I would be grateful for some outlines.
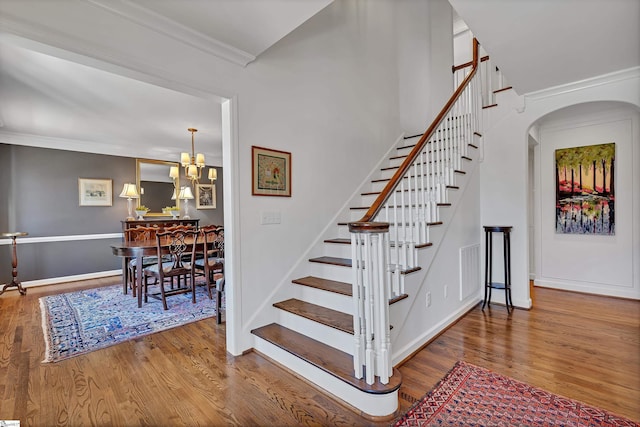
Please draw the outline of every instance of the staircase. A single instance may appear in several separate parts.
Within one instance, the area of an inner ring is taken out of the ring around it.
[[[250,331],[255,337],[255,349],[275,360],[338,397],[364,416],[376,419],[393,416],[398,406],[398,390],[402,382],[400,373],[392,368],[390,338],[394,325],[389,322],[389,312],[402,301],[411,299],[412,288],[405,283],[413,276],[419,276],[426,265],[420,265],[421,252],[436,249],[443,240],[444,233],[432,232],[447,224],[442,219],[451,208],[450,193],[463,191],[458,181],[464,181],[467,170],[473,167],[481,136],[466,112],[446,106],[441,117],[424,134],[400,139],[386,161],[362,190],[360,196],[333,228],[333,236],[322,241],[322,255],[308,259],[306,274],[291,281],[291,297],[274,303],[277,321]],[[375,294],[366,278],[377,271]],[[394,311],[393,320],[403,323],[403,308]],[[374,307],[376,297],[384,301]],[[474,64],[478,63],[476,44]],[[358,237],[358,227],[365,238]]]
[[[256,349],[280,361],[282,356],[273,356],[274,347],[290,355],[285,357],[285,365],[290,367],[300,364],[298,360],[289,360],[292,356],[348,385],[361,393],[381,396],[388,395],[393,410],[385,413],[393,413],[397,404],[397,391],[401,383],[401,375],[395,370],[386,385],[378,381],[370,385],[364,378],[357,379],[354,374],[353,361],[354,323],[353,314],[353,303],[351,244],[348,227],[349,221],[336,223],[335,232],[336,237],[324,240],[326,255],[309,259],[309,275],[295,279],[291,283],[306,289],[301,290],[302,297],[278,301],[272,305],[280,311],[280,323],[272,323],[253,330],[253,334],[258,337]],[[414,146],[420,135],[401,140],[402,145],[397,147],[395,155],[390,158],[388,164],[379,171],[379,176],[372,180],[369,188],[361,193],[361,204],[350,208],[351,222],[359,219],[379,194],[406,155]],[[410,297],[405,292],[388,298],[391,305]],[[420,265],[400,271],[403,277],[421,271]],[[416,250],[427,250],[434,245],[431,241],[415,245]],[[365,413],[379,414],[380,401]],[[442,221],[436,220],[428,223],[428,227],[442,226]],[[451,207],[450,203],[437,203],[437,210]],[[459,186],[452,184],[447,186],[447,191],[457,191]],[[465,170],[456,170],[455,175],[465,175]],[[304,373],[309,370],[301,363]],[[346,401],[353,402],[353,396]]]

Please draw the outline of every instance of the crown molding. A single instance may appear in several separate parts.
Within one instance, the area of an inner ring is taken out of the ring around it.
[[[24,146],[88,153],[133,158],[143,158],[168,161],[176,161],[179,153],[161,153],[154,149],[153,144],[122,145],[113,143],[104,143],[93,141],[54,137],[23,133],[0,130],[0,144],[4,144]],[[207,165],[216,166],[223,164],[223,160],[220,154],[204,151],[207,161]]]
[[[632,79],[640,79],[640,66],[638,66],[594,77],[556,86],[523,95],[527,101],[534,101],[587,89]]]
[[[0,143],[15,145],[54,149],[100,154],[128,157],[144,156],[142,152],[132,153],[129,147],[123,147],[113,144],[100,143],[93,141],[76,140],[70,139],[30,134],[6,131],[0,130]]]
[[[101,8],[154,31],[165,35],[207,53],[244,67],[257,57],[243,50],[234,47],[196,31],[166,17],[127,0],[116,1],[112,0],[84,0],[88,3]]]

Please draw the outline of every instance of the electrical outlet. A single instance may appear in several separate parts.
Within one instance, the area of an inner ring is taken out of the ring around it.
[[[426,306],[429,307],[431,306],[431,292],[427,292],[426,295]]]
[[[446,299],[448,295],[448,285],[444,285],[444,298]]]

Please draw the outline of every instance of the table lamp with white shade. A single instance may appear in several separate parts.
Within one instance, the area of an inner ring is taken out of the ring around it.
[[[195,198],[194,197],[194,196],[190,186],[184,186],[186,187],[181,187],[178,197],[179,200],[184,200],[184,205],[185,203],[184,210],[185,212],[183,216],[184,219],[190,219],[189,212],[189,206],[188,201]]]
[[[127,198],[128,216],[126,219],[128,221],[134,220],[133,211],[133,199],[140,198],[135,184],[131,183],[125,183],[119,197]]]

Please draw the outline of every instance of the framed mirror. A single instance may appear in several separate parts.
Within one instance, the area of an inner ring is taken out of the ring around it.
[[[180,164],[177,162],[143,159],[136,159],[136,182],[140,195],[137,206],[145,205],[149,210],[146,216],[172,216],[167,212],[163,212],[163,208],[174,206],[180,207],[180,202],[178,199],[172,200],[174,193],[174,189],[180,188],[179,175],[175,178],[175,188],[174,186],[174,181],[170,176],[170,167],[177,166],[180,173]]]

